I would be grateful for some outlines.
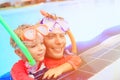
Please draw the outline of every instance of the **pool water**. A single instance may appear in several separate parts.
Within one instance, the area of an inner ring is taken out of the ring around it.
[[[118,2],[109,1],[107,0],[106,2],[103,0],[102,1],[98,0],[97,1],[97,2],[94,0],[85,0],[87,1],[81,0],[77,0],[73,1],[57,2],[52,3],[48,3],[44,4],[44,3],[26,7],[21,8],[5,9],[0,9],[0,14],[12,29],[15,29],[18,25],[25,24],[34,24],[40,20],[41,20],[42,16],[41,17],[40,10],[42,9],[48,11],[48,12],[56,14],[56,15],[64,17],[68,22],[70,25],[70,27],[75,37],[76,41],[87,41],[92,39],[99,34],[104,30],[113,26],[118,25],[120,24],[120,7],[118,4]],[[1,62],[0,67],[0,75],[1,75],[9,71],[14,63],[19,59],[19,57],[15,55],[13,48],[10,46],[9,41],[10,36],[6,30],[5,30],[1,24],[0,25],[0,52],[1,50],[0,59]],[[70,42],[68,39],[67,44],[70,44]],[[117,1],[119,0],[115,0]]]

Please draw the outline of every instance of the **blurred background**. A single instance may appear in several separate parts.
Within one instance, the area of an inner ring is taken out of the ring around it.
[[[0,6],[1,8],[10,7],[14,7],[23,6],[30,5],[37,4],[45,2],[49,2],[60,1],[66,1],[64,0],[0,0]]]

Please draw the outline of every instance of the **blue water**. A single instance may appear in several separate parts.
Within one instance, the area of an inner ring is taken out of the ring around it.
[[[78,0],[74,1],[62,2],[58,3],[58,2],[53,3],[39,4],[27,7],[22,8],[10,9],[6,10],[8,9],[3,10],[3,9],[0,10],[0,14],[12,29],[15,29],[18,25],[25,24],[34,24],[39,21],[42,17],[39,12],[40,12],[41,9],[43,9],[51,13],[64,17],[68,22],[72,31],[74,34],[76,41],[85,41],[90,40],[100,33],[104,30],[111,27],[116,25],[120,25],[120,7],[118,2],[109,1],[107,0],[106,2],[103,0],[100,3],[99,1],[101,0],[96,0],[99,2],[94,2],[87,0],[86,1],[82,0]],[[0,52],[1,50],[0,57],[0,75],[1,75],[9,71],[14,63],[19,59],[18,56],[16,56],[12,47],[10,46],[9,41],[10,36],[6,30],[5,30],[1,24],[0,25]],[[70,42],[71,41],[67,40],[67,44],[70,44]]]

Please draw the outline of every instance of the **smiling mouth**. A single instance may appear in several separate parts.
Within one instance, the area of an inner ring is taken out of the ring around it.
[[[62,50],[62,48],[53,48],[53,50],[57,52],[61,52]]]
[[[44,52],[40,53],[39,52],[38,56],[43,56],[44,54]]]

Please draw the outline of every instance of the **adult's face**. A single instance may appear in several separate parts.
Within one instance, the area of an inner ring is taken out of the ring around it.
[[[66,43],[65,32],[63,32],[57,31],[59,32],[54,31],[52,32],[50,32],[46,37],[45,35],[44,42],[44,43],[46,47],[46,55],[45,53],[46,57],[49,57],[55,59],[59,59],[63,57],[63,53],[65,48]]]

